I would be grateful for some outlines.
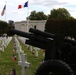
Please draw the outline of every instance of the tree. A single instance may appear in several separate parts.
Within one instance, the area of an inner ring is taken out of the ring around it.
[[[7,32],[8,28],[8,23],[4,21],[0,21],[0,34],[4,34],[3,33]]]
[[[57,19],[53,20],[55,19],[49,19],[51,20],[47,20],[45,27],[45,31],[48,32],[55,34],[64,34],[66,36],[71,36],[71,37],[76,35],[75,31],[76,33],[76,20],[74,19],[75,20],[71,19],[66,19],[64,20],[60,19],[62,20]]]
[[[58,8],[60,9],[55,9],[51,10],[51,12],[45,25],[45,31],[48,32],[55,34],[64,34],[66,36],[70,36],[75,38],[76,36],[75,31],[76,33],[76,21],[65,8]]]
[[[10,29],[14,29],[15,28],[13,24],[14,23],[8,23],[4,21],[1,21],[0,19],[0,35],[1,35],[8,32]],[[12,20],[11,22],[13,22]]]
[[[29,17],[27,17],[27,19],[34,20],[38,19],[37,18],[36,15],[36,11],[32,11]]]
[[[47,15],[44,14],[44,12],[40,12],[32,11],[30,15],[30,16],[27,17],[27,19],[34,20],[47,20]]]
[[[51,10],[49,17],[51,19],[73,19],[75,18],[71,17],[70,13],[66,10],[68,9],[62,8],[57,8],[59,9],[55,9]]]
[[[37,17],[36,15],[37,19],[38,20],[46,20],[47,18],[47,16],[42,12],[37,12]]]

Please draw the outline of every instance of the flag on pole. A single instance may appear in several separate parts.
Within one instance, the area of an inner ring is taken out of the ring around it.
[[[6,5],[5,5],[1,13],[1,16],[5,15],[4,14],[6,9]]]
[[[22,7],[22,5],[18,5],[18,9],[21,9]]]
[[[24,3],[24,5],[19,4],[21,5],[18,5],[18,9],[20,9],[24,7],[28,7],[28,1]]]
[[[28,7],[28,0],[24,5],[24,7]]]

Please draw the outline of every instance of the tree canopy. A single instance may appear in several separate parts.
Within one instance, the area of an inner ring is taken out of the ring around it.
[[[47,15],[43,14],[45,13],[41,11],[38,12],[34,11],[32,11],[30,15],[30,16],[27,17],[27,19],[34,20],[47,20]]]
[[[0,34],[1,34],[5,33],[8,29],[8,23],[4,21],[0,21]]]
[[[11,24],[12,20],[10,23],[8,23],[4,21],[1,21],[0,19],[0,35],[1,35],[8,32],[9,30],[9,29],[13,28],[14,29],[15,28],[13,24],[12,22]]]
[[[62,8],[57,8],[59,9],[55,9],[51,10],[51,12],[45,25],[45,31],[56,34],[64,34],[66,36],[70,36],[76,38],[76,33],[75,35],[76,29],[76,19],[73,18],[67,10],[68,9]]]
[[[67,10],[68,9],[63,8],[60,8],[56,9],[52,9],[49,16],[49,19],[74,19]]]

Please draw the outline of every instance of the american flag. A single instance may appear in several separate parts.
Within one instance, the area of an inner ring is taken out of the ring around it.
[[[1,16],[5,15],[4,14],[6,9],[6,5],[5,5],[1,13]]]

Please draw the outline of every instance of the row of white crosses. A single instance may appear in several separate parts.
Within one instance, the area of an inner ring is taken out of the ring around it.
[[[40,48],[29,46],[30,48],[31,53],[34,49],[35,53],[35,56],[38,57],[38,52],[40,49]],[[25,44],[26,38],[22,37],[19,36],[18,39],[24,44]],[[27,44],[27,46],[28,46],[28,45]]]
[[[2,46],[3,44],[5,48],[6,48],[12,39],[12,37],[8,37],[7,39],[7,37],[3,37],[2,40]]]
[[[0,37],[0,51],[3,52],[4,52],[4,45],[3,44],[2,37]]]
[[[4,40],[4,44],[6,48],[12,39],[12,37],[8,37],[7,39],[7,36]]]
[[[9,38],[5,37],[0,37],[0,43],[1,41],[0,45],[1,44],[0,50],[3,52],[4,52],[4,48],[6,48],[12,39],[12,37],[7,37]]]
[[[18,35],[18,39],[25,45],[25,42],[26,38],[19,36]]]
[[[40,48],[29,46],[30,47],[30,51],[32,52],[33,55],[34,53],[35,57],[38,57],[38,52],[40,49]],[[23,37],[18,37],[18,38],[23,44],[23,40],[25,42],[27,40],[23,39],[21,38]],[[42,50],[43,54],[43,58],[45,58],[45,50]],[[44,60],[44,59],[40,62],[41,64]],[[33,52],[33,51],[34,51],[35,52]]]
[[[22,75],[27,75],[26,68],[30,67],[30,63],[27,62],[27,57],[25,53],[24,55],[24,52],[21,48],[20,44],[16,36],[15,35],[14,39],[16,43],[16,48],[17,48],[16,52],[18,53],[18,65],[22,67]]]
[[[18,35],[18,39],[28,48],[31,47],[29,48],[33,47],[25,44],[27,38],[26,38],[19,36]],[[30,48],[30,50],[31,50],[31,49]]]

